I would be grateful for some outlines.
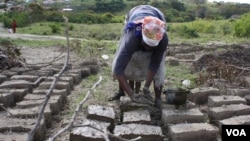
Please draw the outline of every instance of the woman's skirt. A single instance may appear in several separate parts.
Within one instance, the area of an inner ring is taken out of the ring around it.
[[[146,80],[148,71],[149,65],[151,58],[152,52],[140,51],[136,51],[132,56],[125,70],[125,76],[128,80],[132,80],[138,82],[140,82]],[[158,70],[154,77],[154,85],[159,88],[161,86],[163,86],[165,77],[165,52],[161,62]],[[118,48],[117,52],[112,64],[112,73],[114,77],[114,70],[117,58],[117,56],[119,56],[120,49]]]

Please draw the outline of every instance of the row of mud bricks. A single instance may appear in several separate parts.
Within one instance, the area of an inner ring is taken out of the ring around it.
[[[222,93],[219,89],[212,87],[202,87],[193,89],[188,96],[188,101],[186,105],[181,107],[178,109],[173,105],[163,104],[163,107],[160,111],[161,115],[160,119],[163,125],[158,125],[153,122],[151,118],[155,109],[151,109],[145,105],[134,105],[130,103],[128,98],[125,97],[120,99],[119,105],[121,120],[118,125],[115,118],[117,116],[114,108],[96,104],[97,105],[88,105],[87,118],[83,121],[82,125],[90,125],[91,127],[88,126],[75,128],[70,134],[70,141],[77,141],[81,140],[94,141],[105,141],[103,135],[103,131],[108,130],[112,132],[114,136],[110,136],[112,141],[120,141],[119,137],[127,139],[135,139],[140,137],[140,141],[195,141],[193,140],[202,141],[221,141],[221,131],[222,125],[226,125],[230,124],[235,125],[250,125],[250,90],[243,88],[231,89],[229,88],[227,93]],[[98,128],[94,130],[92,127]]]
[[[59,63],[48,67],[44,67],[41,65],[36,65],[28,66],[25,68],[13,68],[1,72],[0,76],[0,141],[26,141],[29,133],[35,126],[40,109],[53,82],[55,74],[59,74],[64,65]],[[60,113],[62,109],[67,102],[67,97],[71,92],[74,88],[74,86],[79,84],[82,80],[84,78],[88,76],[97,74],[100,68],[96,61],[84,61],[75,67],[71,64],[69,64],[65,71],[59,78],[55,86],[44,112],[44,117],[39,127],[35,132],[34,141],[41,141],[45,140],[46,134],[46,130],[52,126],[52,116]]]
[[[70,133],[70,141],[77,141],[81,140],[92,141],[103,141],[105,140],[101,131],[109,130],[113,135],[111,140],[117,141],[122,140],[116,137],[131,139],[139,137],[141,141],[151,141],[155,140],[160,141],[168,140],[173,141],[191,141],[196,140],[211,141],[220,140],[221,125],[232,124],[250,124],[250,90],[246,88],[232,88],[228,87],[226,91],[221,91],[220,89],[212,87],[202,87],[193,89],[188,96],[189,102],[183,107],[176,109],[174,105],[163,104],[162,110],[152,109],[147,105],[141,105],[130,103],[128,97],[122,97],[118,106],[120,110],[119,114],[113,107],[101,105],[89,105],[87,108],[86,119],[83,120],[81,127],[74,128]],[[35,69],[35,67],[29,68],[15,68],[2,72],[0,76],[1,83],[0,86],[0,102],[3,107],[8,107],[9,113],[4,110],[0,111],[0,140],[7,141],[13,140],[24,141],[27,139],[27,133],[34,127],[41,103],[43,102],[52,82],[53,75],[59,72],[63,64],[59,64],[45,69]],[[35,140],[40,141],[45,140],[46,129],[51,127],[51,120],[52,116],[58,114],[65,103],[68,96],[75,85],[79,84],[84,77],[98,73],[98,66],[95,64],[86,64],[79,68],[68,69],[60,78],[54,90],[44,114],[44,119],[39,128],[35,133]],[[160,112],[162,125],[153,123],[152,115],[157,113],[152,113],[152,111]],[[116,117],[120,117],[118,122]],[[218,86],[220,82],[218,79]]]

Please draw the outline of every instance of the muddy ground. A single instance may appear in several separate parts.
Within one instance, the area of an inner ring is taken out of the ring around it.
[[[177,60],[181,60],[180,63],[188,63],[193,73],[198,73],[202,71],[208,71],[207,75],[197,79],[197,85],[202,85],[211,86],[214,84],[209,80],[214,79],[225,79],[225,85],[233,85],[236,87],[249,87],[249,84],[244,80],[244,76],[250,76],[250,42],[245,44],[231,45],[222,44],[218,45],[215,44],[205,45],[197,51],[196,48],[191,45],[183,44],[174,44],[169,46],[169,52],[168,56],[174,57],[178,54],[194,54],[196,57],[193,59],[187,59],[177,58]],[[52,128],[47,129],[47,138],[54,134],[67,125],[71,118],[72,113],[75,109],[82,96],[92,85],[94,81],[89,81],[87,77],[78,85],[74,89],[68,97],[68,101],[63,111],[53,117],[53,123]],[[101,68],[97,75],[104,75],[104,82],[100,84],[96,91],[96,95],[91,97],[89,101],[83,106],[85,107],[89,104],[96,103],[96,102],[110,106],[117,107],[117,102],[108,102],[107,100],[117,89],[117,82],[112,79],[110,73],[107,73],[107,68],[111,67],[110,65],[112,61],[112,55],[110,55],[110,59],[106,60],[98,60]],[[66,48],[56,47],[34,48],[22,47],[21,50],[22,56],[26,59],[27,63],[32,64],[38,64],[42,63],[49,62],[54,58],[59,56],[62,58],[58,60],[65,63],[66,53]],[[76,64],[87,58],[78,57],[74,51],[70,51],[70,57],[71,55],[70,61]],[[152,116],[155,121],[155,124],[161,125],[159,112],[153,112]],[[69,140],[69,132],[67,132],[57,139],[59,140]],[[80,121],[85,116],[84,113],[86,111],[82,111],[77,119]],[[220,51],[216,49],[216,47],[220,48]],[[150,109],[151,111],[156,109]],[[168,63],[168,60],[165,62]],[[189,61],[182,61],[187,60]]]
[[[192,44],[185,49],[190,49],[191,51],[186,54],[194,54],[198,56],[192,63],[188,62],[193,73],[198,73],[202,71],[207,70],[208,74],[202,81],[201,78],[197,79],[197,85],[213,86],[210,80],[213,79],[225,79],[225,85],[232,85],[235,87],[249,87],[249,84],[243,80],[244,76],[250,76],[250,48],[249,44],[244,44],[240,45],[224,45],[225,49],[221,51],[216,51],[216,49],[212,51],[208,51],[201,56],[200,57],[200,52],[192,51]],[[68,96],[68,101],[67,105],[64,110],[59,115],[54,117],[54,126],[48,130],[47,137],[48,137],[55,133],[67,124],[67,123],[71,117],[68,114],[75,108],[77,104],[76,102],[79,96],[79,93],[86,92],[87,88],[82,85],[85,85],[81,83],[74,90],[71,95]],[[112,95],[117,89],[117,82],[112,80],[112,76],[104,76],[105,80],[105,83],[101,83],[101,91],[98,91],[97,95],[105,96],[98,100],[94,98],[88,103],[91,103],[97,100],[101,104],[107,105],[108,106],[117,107],[117,106],[117,102],[107,102],[108,97]],[[158,110],[154,108],[150,109],[153,122],[155,125],[159,125],[163,127],[163,130],[166,130],[160,121],[161,117]],[[59,140],[69,140],[69,133],[65,133],[57,139]],[[110,66],[112,59],[104,61],[107,66],[104,67],[112,67]],[[175,50],[176,45],[172,45],[169,47],[169,51]],[[80,121],[84,116],[84,110],[78,117]],[[36,56],[38,55],[37,59],[40,60],[45,57],[43,55],[39,56],[37,52]],[[41,52],[46,52],[46,55],[49,52],[50,48],[46,48]],[[104,75],[108,74],[101,71],[106,69],[101,69],[99,74]],[[178,59],[183,61],[179,63],[187,63],[180,58]],[[175,54],[183,54],[177,51]],[[208,47],[204,47],[203,52]],[[32,50],[33,53],[38,51]],[[25,54],[29,52],[27,49]],[[120,110],[117,108],[117,113]],[[54,50],[50,52],[56,52]],[[240,82],[238,79],[242,79]],[[218,75],[221,74],[226,74],[224,75]],[[163,95],[163,99],[165,98]]]

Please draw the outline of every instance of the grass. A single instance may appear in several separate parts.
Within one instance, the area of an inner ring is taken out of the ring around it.
[[[13,43],[19,46],[23,46],[34,47],[44,47],[59,46],[64,46],[66,45],[66,41],[55,40],[51,41],[42,41],[34,40],[30,40],[16,39],[17,40],[12,40]]]
[[[202,20],[198,20],[193,22],[179,23],[167,23],[168,29],[169,43],[179,43],[183,42],[188,43],[201,43],[201,44],[213,41],[220,42],[229,43],[227,44],[235,43],[239,43],[248,42],[250,38],[241,38],[233,36],[232,26],[233,22],[226,20],[210,21]],[[123,23],[97,24],[77,24],[69,23],[69,36],[73,38],[102,41],[103,40],[118,41],[122,31]],[[18,28],[17,31],[19,33],[29,34],[57,36],[65,36],[65,30],[64,23],[51,23],[45,22],[43,23],[37,23],[33,24],[28,27]],[[187,26],[187,28],[191,28],[196,31],[199,36],[197,37],[188,37],[184,36],[180,33],[182,29],[178,29],[182,26]],[[58,33],[52,33],[51,24],[56,24],[60,29]],[[226,25],[230,25],[229,30],[230,33],[224,34],[222,28]]]
[[[69,26],[70,28],[69,33],[70,37],[74,37],[80,39],[87,39],[87,41],[82,41],[70,40],[70,46],[74,48],[78,53],[81,56],[97,59],[101,59],[101,54],[113,55],[116,49],[120,34],[123,27],[123,23],[111,24],[76,24],[70,23]],[[201,44],[205,44],[209,42],[221,42],[229,44],[235,44],[240,43],[249,42],[249,38],[240,38],[236,37],[231,34],[224,34],[221,32],[219,32],[221,25],[225,24],[230,21],[223,20],[219,21],[212,21],[208,24],[206,24],[206,21],[202,21],[198,20],[198,21],[186,23],[168,23],[169,29],[168,33],[169,39],[170,44],[178,43]],[[32,24],[31,26],[17,29],[18,33],[30,34],[43,35],[60,36],[64,36],[64,23],[49,23],[45,22],[41,23]],[[196,76],[190,73],[188,66],[184,65],[178,66],[167,66],[166,77],[173,81],[172,83],[175,85],[179,85],[181,79],[187,79],[194,80]],[[199,32],[199,37],[188,37],[182,36],[175,30],[180,26],[191,26],[195,25],[216,27],[215,33],[207,33]],[[42,47],[51,46],[66,45],[66,41],[56,40],[44,41],[16,39],[8,39],[19,46]],[[57,24],[60,28],[60,32],[54,35],[51,31],[50,24]]]
[[[111,38],[110,40],[118,40],[122,30],[122,25],[121,23],[105,24],[79,24],[69,23],[69,33],[70,37],[77,38],[82,38],[90,40],[95,39],[101,40],[106,38],[108,38],[104,36],[111,34],[109,33],[112,33],[115,35],[115,38]],[[29,34],[42,35],[50,35],[65,36],[65,30],[64,23],[54,23],[45,22],[41,23],[36,23],[32,24],[28,27],[18,28],[17,31],[19,33]],[[60,30],[58,33],[54,34],[50,26],[53,24],[59,26]],[[103,35],[102,38],[97,38],[100,36],[98,35]]]
[[[196,78],[196,74],[192,74],[190,70],[190,65],[184,64],[180,64],[177,66],[171,66],[167,64],[166,65],[166,79],[168,79],[172,85],[170,86],[166,86],[168,87],[172,87],[181,85],[181,80],[183,80],[187,79],[191,80],[192,84],[191,82],[191,87],[194,86],[194,79]]]

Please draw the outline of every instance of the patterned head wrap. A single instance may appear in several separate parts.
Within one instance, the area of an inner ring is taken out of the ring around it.
[[[151,47],[156,47],[159,43],[163,37],[165,30],[165,22],[164,22],[159,19],[155,17],[150,16],[146,16],[142,21],[142,37],[144,42]]]

